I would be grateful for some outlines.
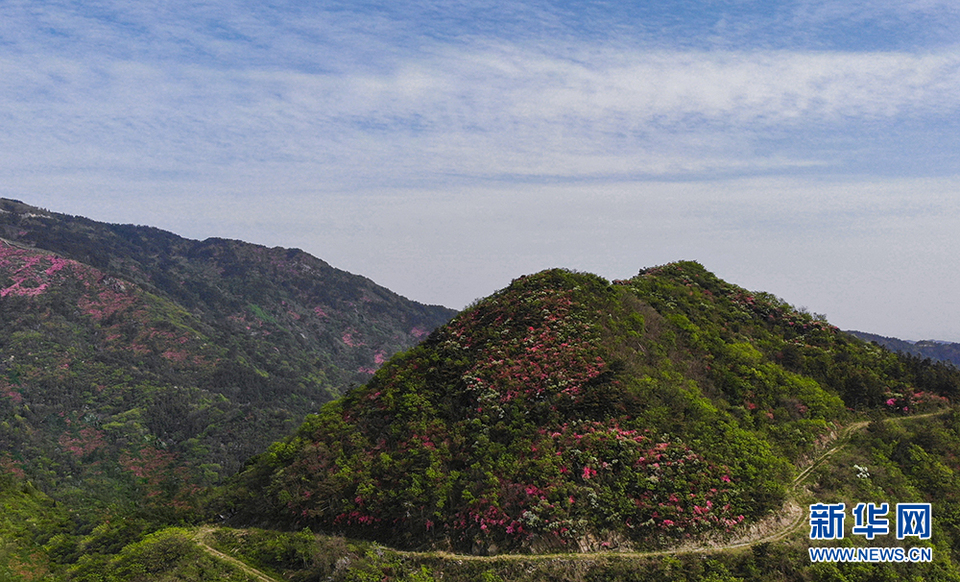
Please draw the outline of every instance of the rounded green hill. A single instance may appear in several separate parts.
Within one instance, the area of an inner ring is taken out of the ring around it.
[[[795,310],[770,294],[755,294],[720,280],[696,263],[683,262],[646,270],[631,280],[610,283],[596,276],[556,269],[517,279],[507,288],[469,308],[414,349],[394,357],[367,383],[309,418],[297,433],[253,460],[232,485],[224,501],[237,522],[271,522],[376,539],[404,547],[433,547],[475,552],[581,550],[661,544],[708,532],[725,532],[778,507],[797,458],[809,453],[855,408],[877,408],[909,412],[936,405],[958,385],[955,371],[901,358],[843,334],[820,318]]]

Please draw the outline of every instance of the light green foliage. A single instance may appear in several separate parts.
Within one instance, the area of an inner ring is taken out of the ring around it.
[[[78,582],[135,582],[151,580],[194,582],[220,581],[233,582],[249,582],[257,579],[233,564],[224,561],[203,551],[192,538],[191,533],[187,530],[176,528],[168,528],[145,536],[142,540],[126,545],[116,556],[84,556],[70,569],[69,579]]]
[[[0,580],[53,580],[51,559],[45,545],[50,537],[54,536],[67,527],[67,519],[57,509],[51,499],[11,472],[8,466],[0,468]]]

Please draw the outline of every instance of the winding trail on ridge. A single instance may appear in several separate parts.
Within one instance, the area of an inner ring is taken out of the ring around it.
[[[805,524],[805,513],[798,501],[803,483],[807,480],[815,469],[827,461],[847,444],[851,435],[869,425],[871,421],[857,421],[843,428],[833,439],[833,444],[800,471],[789,486],[783,508],[771,516],[759,522],[740,536],[726,542],[701,542],[697,544],[685,544],[671,549],[644,551],[624,551],[608,550],[596,552],[533,554],[501,554],[489,556],[481,556],[440,551],[413,551],[393,550],[399,555],[414,558],[437,558],[462,561],[503,561],[586,560],[611,557],[622,558],[641,558],[692,553],[715,553],[746,548],[759,544],[782,540],[795,532]],[[206,552],[233,565],[262,582],[279,582],[276,578],[271,577],[242,562],[215,549],[206,543],[206,538],[216,529],[209,525],[198,528],[193,540]],[[951,409],[937,411],[909,417],[887,418],[882,422],[901,422],[927,418],[948,413]]]
[[[201,549],[217,559],[228,563],[261,582],[280,582],[279,580],[264,573],[246,564],[240,560],[223,553],[210,546],[206,541],[207,537],[214,531],[215,527],[207,525],[199,527],[193,537],[194,540]]]

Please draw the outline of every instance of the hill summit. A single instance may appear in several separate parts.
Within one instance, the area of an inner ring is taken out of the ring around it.
[[[901,358],[842,333],[823,319],[794,309],[771,294],[751,292],[721,280],[696,263],[682,262],[644,270],[631,280],[609,282],[599,277],[557,269],[519,278],[507,288],[471,306],[416,347],[393,358],[366,384],[308,418],[298,431],[253,460],[229,487],[222,503],[235,523],[268,523],[346,533],[411,548],[446,548],[477,553],[655,546],[707,532],[725,532],[779,507],[797,460],[812,453],[856,409],[878,409],[902,415],[937,406],[956,393],[960,378],[953,367]]]

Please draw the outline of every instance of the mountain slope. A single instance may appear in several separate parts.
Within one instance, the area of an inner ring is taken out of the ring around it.
[[[152,227],[106,224],[79,217],[51,213],[10,200],[0,199],[0,236],[21,247],[43,249],[82,263],[109,275],[133,282],[189,311],[223,336],[236,335],[263,338],[289,354],[323,354],[329,393],[336,394],[351,382],[362,382],[389,355],[413,345],[430,330],[454,316],[455,310],[411,302],[363,277],[344,272],[298,249],[269,248],[225,239],[190,240]],[[262,357],[256,347],[237,346],[253,359]]]
[[[7,200],[0,202],[0,460],[22,471],[59,500],[73,500],[86,509],[123,500],[174,508],[192,503],[197,486],[215,483],[237,470],[243,461],[297,426],[305,416],[355,383],[363,382],[390,354],[413,345],[454,311],[408,301],[366,279],[340,271],[301,251],[266,248],[236,241],[191,241],[156,229],[105,224],[52,213]]]
[[[411,547],[444,547],[475,552],[653,545],[705,532],[722,532],[778,508],[796,460],[815,451],[817,443],[858,408],[903,413],[939,406],[960,387],[959,373],[943,366],[923,367],[855,339],[769,295],[752,293],[720,280],[695,263],[678,263],[643,271],[635,279],[610,283],[596,276],[553,270],[515,280],[510,287],[466,310],[417,347],[394,358],[367,383],[308,420],[295,435],[272,446],[236,479],[222,503],[238,523],[268,523],[319,528]]]

